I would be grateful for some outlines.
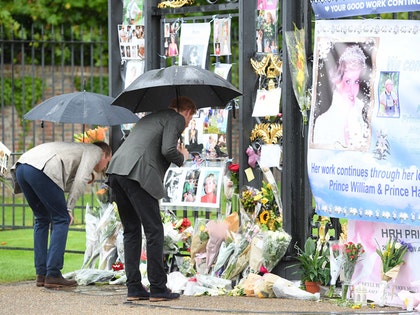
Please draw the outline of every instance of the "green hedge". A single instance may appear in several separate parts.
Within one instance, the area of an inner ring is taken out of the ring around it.
[[[27,76],[22,79],[18,79],[14,78],[12,82],[12,78],[4,78],[3,84],[4,88],[3,90],[4,104],[8,106],[14,105],[17,111],[20,118],[23,119],[23,114],[30,110],[34,105],[38,104],[42,97],[42,79]]]

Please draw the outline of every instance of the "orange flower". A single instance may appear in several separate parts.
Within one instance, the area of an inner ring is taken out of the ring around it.
[[[81,134],[75,134],[74,137],[75,141],[80,142],[87,143],[91,143],[99,141],[104,141],[106,137],[106,132],[108,128],[106,127],[101,127],[99,126],[94,129],[91,129]]]

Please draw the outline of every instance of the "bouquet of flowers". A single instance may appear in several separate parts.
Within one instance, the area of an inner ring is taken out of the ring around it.
[[[340,241],[334,240],[330,241],[329,240],[330,262],[330,274],[331,278],[330,283],[330,289],[328,293],[328,297],[332,297],[334,293],[334,289],[339,275],[344,262],[344,257],[342,249],[342,244],[341,246]]]
[[[105,184],[101,184],[99,188],[99,189],[96,190],[95,195],[96,196],[99,203],[103,206],[109,203],[110,200],[109,195],[109,186]]]
[[[206,263],[207,265],[206,274],[208,274],[213,264],[216,260],[222,243],[225,239],[227,235],[228,231],[228,227],[226,223],[222,221],[218,222],[218,221],[213,220],[208,223],[207,229],[208,229],[209,238],[206,247]]]
[[[194,224],[194,231],[192,237],[191,244],[191,248],[190,252],[191,256],[191,264],[194,266],[196,262],[195,259],[197,254],[204,253],[206,252],[206,246],[208,242],[209,238],[209,234],[207,228],[208,219],[198,218],[197,218]]]
[[[109,203],[109,187],[105,184],[95,184],[93,188],[96,197],[101,207],[92,207],[86,206],[86,247],[82,269],[89,268],[94,268],[99,257],[98,269],[111,270],[113,264],[117,260],[123,261],[123,245],[120,238],[123,228],[120,220],[116,203]]]
[[[101,208],[97,207],[90,207],[87,203],[86,208],[85,220],[86,242],[86,248],[84,254],[84,260],[81,268],[83,269],[87,268],[90,269],[94,268],[98,258],[100,249],[99,244],[99,238],[100,232],[97,227],[102,213]]]
[[[182,242],[189,247],[189,240],[192,233],[191,223],[189,219],[185,218],[178,220],[175,214],[168,210],[166,213],[162,215],[162,222],[164,226],[164,254],[177,254],[180,250],[180,243]]]
[[[228,262],[226,268],[222,274],[222,278],[228,279],[232,279],[243,271],[247,266],[249,262],[250,245],[253,238],[259,231],[259,227],[249,221],[244,228],[243,227],[244,232],[240,234],[235,234],[235,249]]]
[[[118,257],[119,252],[118,249],[119,247],[123,246],[118,240],[118,235],[122,233],[123,229],[122,224],[119,217],[118,210],[116,203],[108,203],[105,209],[102,214],[98,223],[97,228],[99,236],[99,263],[98,268],[105,270],[112,270],[112,264],[117,260],[123,261],[123,257]]]
[[[262,254],[264,259],[263,265],[269,273],[273,269],[284,255],[289,245],[291,240],[291,236],[282,229],[279,230],[271,231],[266,231],[264,234]]]
[[[12,185],[9,183],[6,177],[8,170],[7,165],[8,167],[8,162],[10,158],[11,152],[1,141],[0,144],[0,185],[1,183],[11,191],[13,191]]]
[[[360,256],[364,253],[364,249],[361,243],[356,244],[352,242],[348,242],[344,244],[344,263],[343,268],[345,281],[344,284],[342,298],[346,299],[349,286],[354,272],[355,266]]]
[[[78,134],[74,134],[74,139],[76,142],[91,143],[99,141],[105,141],[106,135],[107,127],[101,127],[99,126],[94,129],[90,129],[83,133]]]
[[[257,222],[261,227],[261,229],[265,231],[269,230],[272,231],[276,231],[282,228],[282,218],[279,212],[279,209],[274,196],[273,190],[271,184],[263,181],[263,186],[260,191],[254,199],[258,200],[261,204],[261,210],[257,217]]]
[[[192,235],[194,231],[190,221],[187,217],[182,219],[178,220],[175,225],[176,230],[177,229],[181,236],[181,240],[184,244],[182,250],[186,250],[188,252],[190,251]]]
[[[347,242],[349,243],[344,244],[344,267],[343,265],[345,282],[350,283],[352,277],[354,272],[355,266],[360,256],[364,253],[364,249],[361,243],[356,244],[352,242]]]
[[[179,252],[179,248],[178,244],[181,240],[181,236],[178,232],[176,228],[175,230],[172,222],[165,222],[164,224],[163,222],[164,230],[164,254],[175,254]]]
[[[399,270],[401,266],[404,262],[404,257],[407,251],[413,252],[412,245],[401,240],[394,239],[390,238],[385,246],[383,251],[377,242],[378,246],[375,252],[380,256],[382,264],[382,279],[388,282],[389,281],[396,278],[398,274]]]
[[[233,241],[232,237],[228,237],[221,243],[215,264],[213,266],[213,271],[212,275],[216,276],[220,276],[223,273],[225,266],[235,249],[235,244]]]
[[[241,204],[243,208],[247,214],[253,214],[255,211],[255,207],[256,207],[261,196],[259,195],[258,194],[258,190],[252,187],[246,186],[246,187],[242,189],[240,200]]]
[[[295,31],[286,31],[285,36],[287,46],[288,58],[293,86],[293,88],[302,116],[305,125],[308,121],[308,116],[307,112],[310,107],[310,98],[307,93],[308,93],[307,85],[308,79],[308,69],[306,60],[305,41],[305,33],[304,29],[298,30],[295,24]]]

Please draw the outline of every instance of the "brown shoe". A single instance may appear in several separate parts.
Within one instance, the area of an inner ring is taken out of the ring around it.
[[[36,278],[36,286],[38,287],[42,287],[44,286],[45,278],[47,276],[43,275],[37,275]]]
[[[77,284],[78,283],[74,280],[68,280],[62,277],[63,276],[57,277],[52,277],[46,276],[45,278],[44,287],[49,288],[54,288],[67,287],[76,286]]]

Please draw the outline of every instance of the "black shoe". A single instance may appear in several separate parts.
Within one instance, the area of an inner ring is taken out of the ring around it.
[[[139,290],[141,291],[137,291],[129,292],[127,296],[127,301],[133,301],[144,300],[148,300],[150,297],[150,293],[145,290]]]
[[[154,293],[150,295],[150,302],[168,301],[171,300],[178,299],[180,296],[181,295],[177,293],[173,293],[169,290],[165,291],[167,292],[161,293]]]
[[[68,280],[62,277],[63,276],[55,277],[46,276],[45,278],[44,287],[49,288],[71,287],[77,285],[77,282],[74,280]]]
[[[44,275],[37,275],[36,278],[36,286],[39,287],[43,287],[44,285],[45,280],[46,276]]]

